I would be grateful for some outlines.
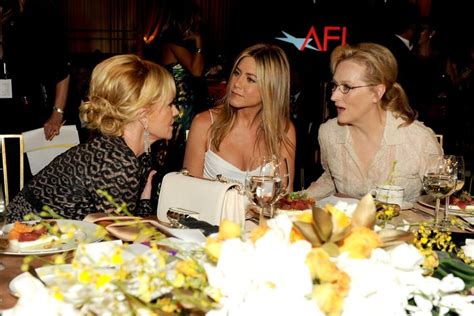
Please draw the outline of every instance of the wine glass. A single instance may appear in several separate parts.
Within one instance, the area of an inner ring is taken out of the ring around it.
[[[5,238],[3,230],[6,223],[7,217],[7,213],[5,205],[4,197],[3,188],[2,182],[0,182],[0,238]],[[0,260],[0,271],[4,270],[5,268],[2,262]]]
[[[452,194],[459,191],[463,188],[465,181],[465,172],[464,161],[463,156],[453,156],[453,165],[456,169],[456,184],[454,190],[446,197],[445,202],[445,209],[443,219],[441,223],[442,226],[446,227],[450,227],[452,225],[451,224],[448,218],[449,212],[450,198],[451,194]]]
[[[265,222],[264,216],[272,217],[273,215],[272,209],[275,202],[288,191],[289,179],[288,165],[286,159],[273,156],[270,157],[262,157],[255,173],[249,173],[246,178],[246,192],[250,200],[255,204],[259,206],[259,225],[262,226]]]
[[[439,219],[440,203],[440,199],[446,197],[454,191],[456,185],[457,173],[454,156],[450,155],[430,155],[427,161],[426,167],[423,179],[423,187],[425,191],[436,199],[434,227],[445,229],[445,228]]]

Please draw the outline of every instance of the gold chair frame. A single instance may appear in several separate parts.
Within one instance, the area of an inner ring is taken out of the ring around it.
[[[2,168],[5,196],[4,194],[5,202],[5,206],[7,206],[9,202],[10,198],[9,193],[8,173],[7,154],[7,147],[5,143],[5,139],[18,139],[19,145],[19,177],[20,191],[24,185],[24,148],[23,135],[19,134],[5,134],[0,136],[1,146],[2,164]]]

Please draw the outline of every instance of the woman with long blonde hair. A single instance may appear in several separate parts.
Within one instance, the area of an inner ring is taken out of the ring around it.
[[[213,178],[220,174],[226,178],[244,183],[246,171],[256,168],[255,162],[261,157],[273,155],[287,158],[291,177],[290,182],[290,188],[293,182],[295,149],[296,143],[295,129],[289,117],[290,76],[288,60],[283,50],[277,46],[269,44],[257,44],[244,50],[237,58],[233,66],[226,93],[220,105],[210,110],[198,114],[193,121],[188,138],[184,162],[184,167],[194,176]]]

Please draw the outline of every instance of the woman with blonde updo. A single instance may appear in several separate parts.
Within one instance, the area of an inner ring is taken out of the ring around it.
[[[416,113],[410,106],[403,88],[397,81],[397,62],[391,52],[381,45],[370,43],[363,43],[354,46],[346,45],[337,47],[331,54],[331,68],[333,75],[331,100],[335,102],[337,117],[321,125],[319,132],[319,141],[321,149],[321,160],[324,170],[324,174],[307,189],[308,193],[318,199],[326,197],[337,192],[358,198],[363,196],[378,185],[389,184],[404,187],[404,199],[411,202],[416,200],[422,190],[422,179],[428,155],[443,153],[432,130],[416,120]]]
[[[163,67],[133,55],[118,55],[105,60],[96,66],[92,74],[88,99],[80,108],[80,116],[86,127],[91,130],[96,131],[99,135],[87,143],[76,146],[56,158],[30,181],[8,206],[8,221],[21,220],[24,215],[31,212],[40,212],[45,205],[66,219],[82,219],[90,212],[109,212],[114,208],[97,190],[104,190],[117,201],[125,202],[131,214],[142,216],[152,214],[150,203],[151,191],[151,181],[155,171],[150,172],[151,160],[149,153],[150,145],[160,139],[170,139],[172,135],[174,118],[178,113],[172,102],[175,96],[175,86],[173,78]]]

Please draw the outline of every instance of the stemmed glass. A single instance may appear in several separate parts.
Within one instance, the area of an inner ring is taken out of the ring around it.
[[[448,218],[449,213],[450,197],[453,193],[460,191],[463,187],[465,182],[465,172],[464,161],[463,156],[453,156],[453,165],[456,169],[456,184],[454,190],[450,192],[450,194],[446,197],[445,202],[445,209],[443,219],[441,223],[442,226],[446,227],[450,227],[451,223]]]
[[[7,215],[4,198],[3,187],[2,183],[0,181],[0,238],[5,238],[3,229],[6,223],[7,218],[6,214]],[[0,260],[0,271],[4,270],[5,267],[4,266],[2,262]]]
[[[446,197],[452,193],[456,186],[457,174],[457,168],[455,164],[455,157],[451,155],[430,155],[427,161],[426,168],[423,179],[423,187],[425,191],[436,199],[435,214],[435,220],[434,227],[445,229],[442,222],[440,223],[439,217],[440,203],[440,199]]]
[[[262,226],[265,222],[264,216],[273,217],[273,205],[288,191],[289,177],[288,164],[286,158],[281,158],[272,156],[262,158],[259,163],[255,173],[249,173],[246,178],[245,186],[247,195],[252,202],[260,207],[259,210],[259,225]]]

